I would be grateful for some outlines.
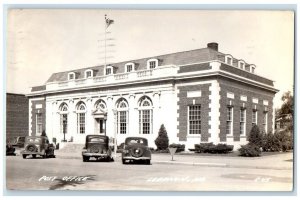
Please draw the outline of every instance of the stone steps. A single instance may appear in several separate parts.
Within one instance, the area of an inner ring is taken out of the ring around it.
[[[84,146],[84,144],[68,143],[60,143],[61,147],[60,145],[60,149],[59,151],[63,153],[70,153],[77,152],[81,152]]]

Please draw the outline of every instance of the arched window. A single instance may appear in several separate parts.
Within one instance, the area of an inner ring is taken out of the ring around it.
[[[107,109],[106,104],[103,100],[98,100],[95,105],[95,109],[97,110],[101,109],[102,110],[106,110]]]
[[[153,119],[153,109],[152,102],[150,98],[146,96],[143,96],[139,101],[139,134],[150,134],[152,133]]]
[[[82,134],[84,134],[85,133],[86,123],[85,124],[86,118],[86,107],[84,103],[83,102],[79,102],[76,107],[77,121],[77,133]]]
[[[117,109],[117,129],[119,134],[126,134],[128,131],[128,103],[125,98],[120,98],[122,99],[118,100],[116,105]]]
[[[66,103],[62,103],[59,108],[60,120],[60,132],[63,134],[67,134],[68,132],[67,128],[68,124],[68,105]]]

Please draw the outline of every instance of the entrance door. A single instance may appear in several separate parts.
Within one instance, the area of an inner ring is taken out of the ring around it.
[[[104,134],[105,136],[105,120],[103,119],[99,119],[99,132],[100,134]]]
[[[106,135],[106,120],[102,118],[98,118],[94,119],[96,120],[96,131],[99,135],[100,134]]]

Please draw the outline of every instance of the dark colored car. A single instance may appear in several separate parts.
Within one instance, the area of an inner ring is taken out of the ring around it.
[[[44,158],[55,157],[54,153],[54,149],[55,149],[54,145],[49,143],[47,136],[27,136],[25,139],[25,144],[24,146],[25,148],[21,153],[24,159],[28,156],[30,155],[34,158],[38,155],[43,157]]]
[[[25,136],[15,136],[13,139],[12,143],[10,144],[15,147],[24,148],[25,142]]]
[[[150,165],[151,161],[151,152],[148,146],[148,142],[147,139],[140,137],[130,137],[126,138],[122,154],[122,163],[125,164],[127,160],[128,161],[142,161],[145,163]]]
[[[11,144],[7,143],[6,146],[6,155],[9,156],[7,155],[11,155],[15,156],[16,154],[15,153],[15,149]]]
[[[85,145],[82,151],[82,156],[83,162],[85,162],[89,161],[91,157],[93,157],[97,159],[97,160],[104,159],[107,161],[113,161],[112,155],[112,151],[109,145],[109,139],[107,136],[99,135],[87,135]]]

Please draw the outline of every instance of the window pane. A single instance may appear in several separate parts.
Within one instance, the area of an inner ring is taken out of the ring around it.
[[[189,106],[189,117],[188,115],[189,123],[189,134],[201,134],[201,105],[192,105],[194,106]]]

